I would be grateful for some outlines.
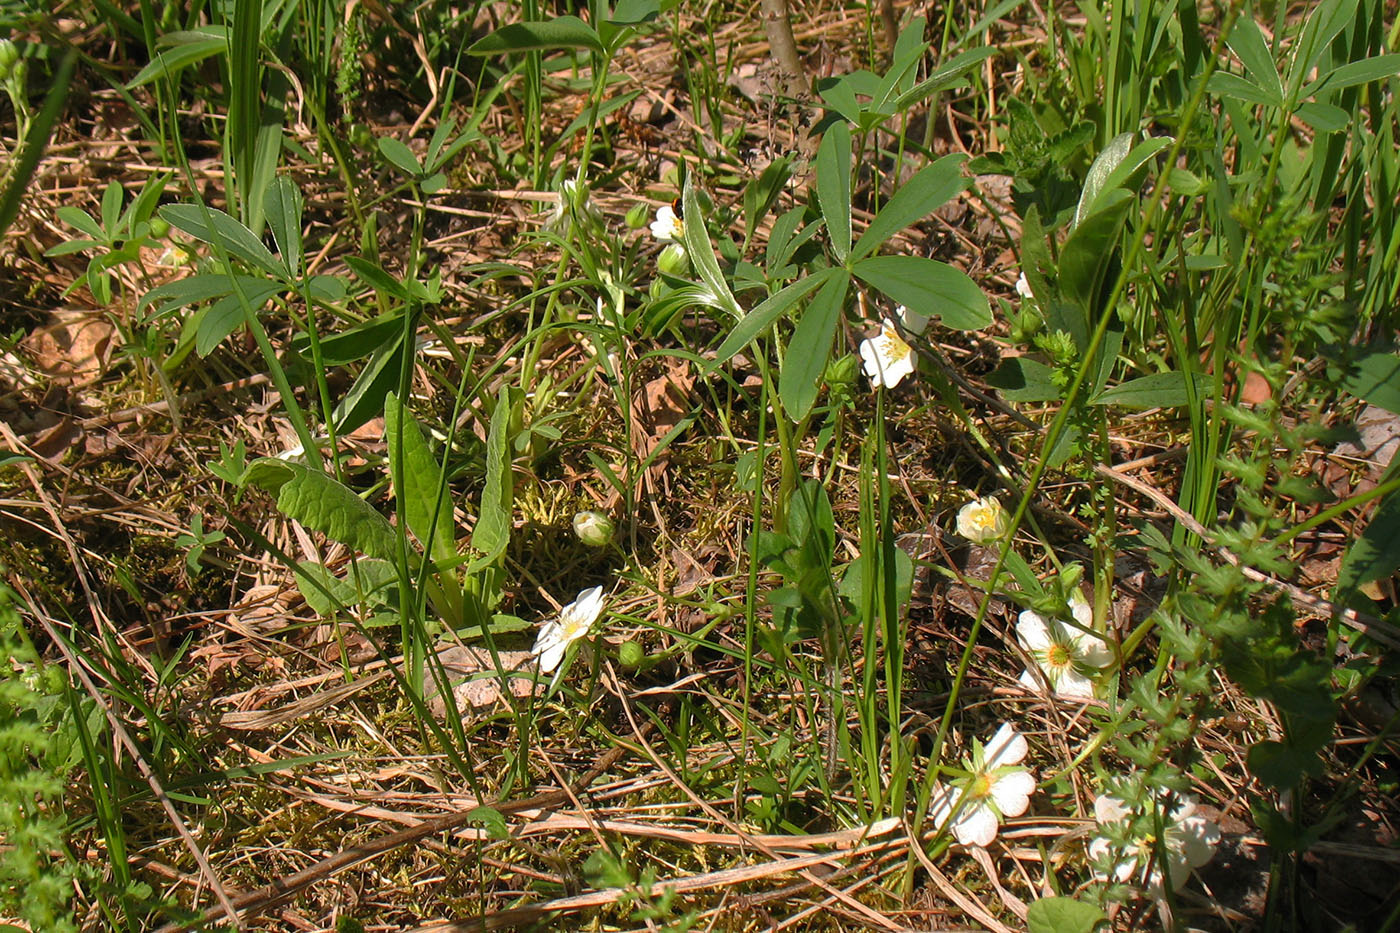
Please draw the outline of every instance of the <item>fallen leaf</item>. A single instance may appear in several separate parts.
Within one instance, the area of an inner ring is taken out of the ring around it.
[[[457,710],[463,714],[494,705],[503,698],[502,685],[503,679],[514,697],[521,698],[542,692],[544,684],[537,680],[534,659],[529,651],[497,651],[501,669],[497,668],[490,652],[486,649],[468,646],[450,646],[438,652],[438,658],[450,683]],[[447,714],[447,705],[432,677],[426,677],[425,691],[430,712],[441,718]]]

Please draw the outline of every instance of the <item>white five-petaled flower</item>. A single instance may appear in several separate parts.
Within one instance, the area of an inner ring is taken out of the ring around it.
[[[539,658],[540,671],[547,673],[556,669],[562,660],[569,645],[575,641],[586,636],[601,613],[604,601],[602,586],[597,586],[581,592],[575,601],[562,609],[558,618],[543,624],[531,654]]]
[[[678,216],[670,205],[664,205],[657,210],[655,221],[650,224],[650,231],[655,238],[664,242],[681,242],[684,234],[684,221]]]
[[[1021,272],[1015,284],[1015,290],[1020,297],[1024,299],[1033,299],[1033,293],[1024,272]]]
[[[1088,630],[1092,623],[1092,610],[1083,596],[1076,592],[1069,599],[1072,613],[1079,627],[1072,626],[1058,619],[1046,618],[1031,610],[1021,611],[1016,627],[1018,638],[1044,675],[1055,695],[1066,698],[1094,699],[1094,682],[1089,676],[1093,669],[1106,668],[1115,658],[1104,640]],[[1039,682],[1031,670],[1026,670],[1019,681],[1030,689],[1039,689]]]
[[[1187,794],[1181,798],[1170,814],[1164,814],[1162,844],[1160,848],[1152,835],[1134,839],[1112,867],[1113,879],[1119,882],[1139,884],[1158,897],[1163,893],[1163,854],[1173,890],[1181,888],[1193,870],[1206,864],[1212,859],[1221,836],[1218,826],[1208,818],[1196,814],[1196,801]],[[1127,822],[1132,815],[1118,798],[1103,793],[1095,801],[1095,817],[1100,826]],[[1114,843],[1099,835],[1090,843],[1088,853],[1097,862],[1114,849]],[[1109,875],[1097,870],[1096,877],[1106,881]]]
[[[941,828],[949,826],[959,844],[986,847],[994,840],[1001,819],[1020,815],[1028,809],[1030,795],[1035,791],[1035,778],[1029,770],[1018,766],[1028,753],[1028,741],[1009,724],[1002,724],[987,746],[975,745],[969,770],[971,775],[950,785],[937,784],[930,799],[930,809],[935,825]]]
[[[894,325],[884,322],[877,336],[863,340],[858,349],[863,362],[863,371],[875,387],[894,388],[904,377],[914,371],[916,360],[912,349],[902,338]]]
[[[987,496],[968,503],[959,510],[956,523],[958,533],[976,544],[985,544],[1003,537],[1009,526],[1008,514],[995,496]]]

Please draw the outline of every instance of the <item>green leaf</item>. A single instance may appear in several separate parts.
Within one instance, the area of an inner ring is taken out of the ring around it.
[[[196,330],[195,351],[201,357],[206,356],[226,338],[246,322],[245,302],[254,314],[258,313],[270,299],[280,291],[279,285],[256,279],[242,294],[232,293],[224,296],[202,311]]]
[[[1134,196],[1124,189],[1116,188],[1102,193],[1097,200],[1100,208],[1083,220],[1075,229],[1064,246],[1059,263],[1061,293],[1091,320],[1098,307],[1104,278],[1118,251],[1121,228],[1135,202]]]
[[[124,86],[129,91],[159,79],[171,77],[186,66],[225,52],[228,47],[228,39],[221,27],[208,27],[209,31],[217,29],[221,34],[216,37],[208,36],[201,32],[187,32],[171,33],[161,38],[161,44],[166,44],[176,37],[187,37],[171,48],[157,52],[156,57],[140,70],[134,78]]]
[[[102,220],[102,226],[109,236],[116,234],[116,230],[121,214],[121,209],[124,198],[124,188],[118,181],[112,181],[106,186],[101,203],[100,213]]]
[[[901,111],[931,95],[959,84],[963,79],[964,74],[998,53],[997,47],[987,45],[958,55],[934,72],[931,76],[896,98],[893,107],[895,112]]]
[[[378,147],[382,155],[393,165],[398,168],[406,174],[415,178],[423,174],[423,168],[417,157],[408,146],[396,138],[387,136],[378,138]]]
[[[1103,911],[1095,905],[1068,897],[1059,896],[1043,898],[1032,903],[1029,907],[1026,919],[1030,933],[1091,933],[1108,918]]]
[[[509,447],[509,436],[513,405],[508,387],[502,386],[497,399],[488,433],[486,448],[486,479],[482,494],[480,509],[471,540],[472,546],[483,554],[485,560],[495,560],[506,548],[510,537],[513,488]]]
[[[828,279],[837,274],[838,270],[826,269],[790,284],[764,301],[745,316],[730,333],[716,353],[714,360],[708,364],[707,371],[713,371],[755,340],[786,312],[809,293],[825,283]]]
[[[1140,410],[1183,406],[1189,403],[1186,382],[1186,374],[1182,372],[1169,372],[1149,375],[1126,381],[1099,394],[1090,400],[1089,404],[1100,405],[1113,405]],[[1205,375],[1197,372],[1194,376],[1197,398],[1210,393],[1210,383]]]
[[[1387,351],[1367,355],[1354,362],[1342,378],[1342,387],[1353,395],[1393,413],[1400,414],[1400,354]]]
[[[723,277],[705,226],[704,215],[694,188],[691,174],[687,174],[683,190],[683,236],[685,249],[697,273],[708,290],[710,302],[715,306],[730,313],[736,320],[741,319],[744,315]]]
[[[851,269],[857,277],[896,302],[924,315],[939,317],[945,326],[960,330],[976,330],[989,326],[993,320],[988,299],[979,287],[963,272],[939,261],[917,256],[876,256],[860,260]]]
[[[77,229],[81,232],[94,239],[105,243],[110,239],[96,221],[83,211],[70,205],[65,205],[57,209],[56,214],[57,219]]]
[[[418,423],[400,401],[395,393],[390,392],[385,399],[385,441],[390,461],[391,476],[402,482],[402,487],[394,490],[400,517],[435,561],[440,564],[452,564],[458,557],[452,523],[452,502],[444,487],[441,467],[430,449]]]
[[[967,180],[961,173],[961,167],[967,158],[961,154],[952,154],[943,158],[921,170],[898,189],[880,211],[858,240],[852,252],[852,258],[859,260],[873,253],[892,236],[916,221],[930,214],[967,186]]]
[[[346,256],[344,260],[346,264],[357,277],[381,294],[404,301],[410,300],[409,291],[404,284],[374,263],[358,256]]]
[[[1005,399],[1020,402],[1033,402],[1057,400],[1061,398],[1061,391],[1053,381],[1053,368],[1036,360],[1023,356],[1004,358],[998,368],[986,377],[987,383],[998,390]]]
[[[851,247],[851,193],[850,182],[852,146],[849,127],[843,120],[830,125],[823,135],[818,151],[816,164],[817,178],[817,197],[831,240],[832,247],[839,262],[845,263]]]
[[[1373,57],[1345,64],[1335,69],[1318,83],[1325,90],[1337,90],[1381,80],[1400,74],[1400,54],[1392,53]]]
[[[850,275],[840,269],[826,283],[811,302],[800,320],[788,345],[779,379],[779,393],[788,417],[795,422],[800,422],[810,411],[820,390],[822,378],[830,355],[833,337],[840,319]]]
[[[300,562],[294,572],[297,586],[309,608],[323,618],[332,617],[340,610],[359,604],[363,595],[365,604],[372,606],[385,605],[398,580],[397,572],[393,564],[387,561],[373,558],[360,558],[348,567],[344,576],[336,576],[323,566],[308,561]]]
[[[1247,13],[1238,17],[1233,30],[1227,42],[1231,49],[1241,61],[1253,82],[1269,97],[1268,103],[1281,107],[1284,97],[1284,89],[1271,52],[1253,16]]]
[[[745,189],[743,198],[745,225],[745,241],[750,240],[759,221],[766,215],[782,192],[791,174],[791,157],[784,156],[771,162],[758,178],[751,182]]]
[[[338,435],[347,433],[364,424],[382,410],[387,393],[398,384],[399,376],[398,366],[402,361],[400,351],[403,344],[401,333],[397,338],[383,344],[375,350],[369,362],[357,377],[349,392],[336,406],[333,415]]]
[[[1382,500],[1360,537],[1355,541],[1344,556],[1338,575],[1337,598],[1342,601],[1349,599],[1360,586],[1386,578],[1400,567],[1400,493],[1392,492]]]
[[[563,16],[549,21],[520,23],[508,25],[479,40],[467,49],[468,54],[480,56],[523,51],[563,48],[586,49],[597,52],[604,52],[604,47],[596,31],[576,16]]]
[[[199,204],[171,204],[160,207],[158,214],[173,226],[199,240],[221,247],[230,254],[281,280],[289,276],[289,270],[280,264],[259,238],[247,227],[225,212]]]
[[[1140,182],[1134,178],[1152,157],[1172,144],[1173,140],[1168,137],[1151,137],[1129,151],[1121,151],[1121,146],[1131,142],[1131,134],[1122,134],[1095,161],[1078,205],[1072,227],[1077,227],[1083,219],[1099,210],[1114,198],[1113,191],[1119,188],[1135,190]]]
[[[264,212],[286,268],[296,275],[300,269],[303,245],[302,240],[302,214],[303,206],[302,195],[294,181],[285,175],[276,179],[265,194]]]
[[[1215,72],[1207,83],[1207,89],[1218,96],[1225,96],[1253,104],[1272,106],[1275,102],[1268,93],[1247,79],[1227,72]]]
[[[398,549],[398,535],[388,520],[347,487],[328,474],[296,462],[270,458],[260,458],[250,463],[244,483],[254,485],[276,495],[278,509],[286,516],[365,555],[393,561]]]

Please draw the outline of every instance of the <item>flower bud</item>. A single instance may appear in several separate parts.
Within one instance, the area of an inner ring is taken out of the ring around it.
[[[149,222],[149,231],[151,236],[157,239],[164,239],[169,235],[171,227],[169,222],[160,217],[153,217]]]
[[[587,510],[576,513],[573,519],[573,526],[576,536],[585,544],[595,547],[601,547],[607,545],[612,539],[614,532],[614,523],[609,517],[600,511],[592,510]]]
[[[672,243],[662,250],[657,259],[658,268],[663,274],[680,277],[685,275],[689,270],[689,260],[684,248],[680,243]]]
[[[1001,538],[1006,532],[1009,526],[1009,518],[997,498],[990,496],[980,499],[976,499],[962,507],[958,513],[956,525],[958,533],[974,543],[984,545]]]
[[[859,371],[860,363],[856,355],[847,353],[840,357],[829,362],[825,370],[824,381],[828,388],[833,390],[854,385]]]
[[[19,50],[13,41],[7,38],[0,38],[0,81],[9,78],[20,58]]]
[[[632,230],[636,230],[640,229],[648,224],[650,215],[650,207],[645,203],[638,203],[631,208],[625,216],[626,226]]]
[[[619,663],[624,669],[636,669],[645,661],[646,653],[642,646],[636,641],[628,640],[619,645],[617,654]]]

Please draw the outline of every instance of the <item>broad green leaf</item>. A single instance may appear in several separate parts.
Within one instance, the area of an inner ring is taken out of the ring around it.
[[[853,265],[852,270],[857,277],[896,302],[924,315],[939,317],[944,325],[957,330],[976,330],[989,326],[993,320],[988,299],[979,287],[963,272],[936,260],[914,256],[876,256],[863,259]]]
[[[650,21],[659,15],[661,7],[659,0],[620,0],[615,4],[607,21],[615,26],[630,25],[635,25]]]
[[[845,75],[831,81],[824,86],[818,84],[818,94],[829,108],[846,121],[858,124],[864,112],[857,99],[854,90]]]
[[[1029,906],[1026,919],[1030,933],[1091,933],[1108,918],[1096,905],[1068,897],[1058,896],[1039,899]]]
[[[1118,252],[1121,229],[1135,201],[1134,195],[1123,189],[1116,188],[1102,193],[1097,200],[1099,209],[1082,220],[1066,242],[1061,254],[1059,265],[1061,293],[1074,304],[1091,321],[1100,301],[1100,293],[1106,273]]]
[[[75,228],[95,240],[104,242],[108,240],[108,236],[97,222],[81,209],[70,205],[65,205],[57,209],[56,216],[59,220]]]
[[[1276,104],[1269,94],[1246,78],[1226,72],[1215,72],[1207,83],[1208,90],[1217,95],[1236,99],[1248,103],[1270,106]]]
[[[808,414],[820,390],[822,378],[830,355],[833,337],[840,319],[850,278],[844,270],[838,270],[816,295],[799,321],[787,348],[779,381],[779,393],[788,417],[795,422],[800,422]]]
[[[266,279],[250,276],[233,276],[221,273],[201,273],[185,279],[181,279],[159,286],[147,293],[138,304],[138,312],[151,304],[157,305],[151,316],[153,320],[167,314],[171,311],[198,302],[221,297],[230,293],[234,287],[234,279],[247,292],[265,283]]]
[[[993,46],[987,45],[960,54],[934,72],[931,76],[896,98],[893,107],[895,113],[904,110],[913,104],[943,90],[953,87],[963,80],[964,74],[998,53],[998,49]]]
[[[1311,85],[1308,90],[1313,93],[1324,88],[1329,91],[1342,89],[1385,79],[1400,74],[1400,53],[1381,55],[1342,65]]]
[[[746,243],[751,239],[759,221],[766,215],[782,192],[791,174],[791,162],[789,157],[785,156],[772,161],[758,178],[748,184],[743,195]]]
[[[1295,112],[1298,117],[1320,133],[1333,133],[1345,131],[1352,123],[1351,115],[1347,111],[1332,105],[1315,102],[1308,102],[1300,105]]]
[[[576,16],[563,16],[549,21],[519,23],[508,25],[479,40],[467,49],[468,54],[481,56],[523,51],[565,48],[586,49],[597,52],[604,52],[604,47],[596,31]]]
[[[416,177],[423,174],[423,167],[417,157],[408,146],[396,138],[389,136],[378,138],[378,147],[382,155],[393,165],[409,176]]]
[[[916,221],[926,217],[966,187],[967,181],[960,170],[967,157],[961,154],[952,154],[943,158],[921,170],[898,189],[886,203],[858,240],[852,251],[852,259],[859,260],[873,253],[892,236]]]
[[[697,273],[708,290],[714,306],[730,313],[736,320],[741,319],[744,315],[723,277],[705,225],[704,215],[694,188],[692,176],[688,174],[683,189],[683,236],[685,249]]]
[[[121,209],[124,198],[124,188],[118,181],[112,181],[106,186],[101,203],[100,213],[103,229],[110,235],[114,235],[121,215]]]
[[[1096,157],[1087,174],[1073,222],[1072,227],[1076,226],[1089,212],[1089,207],[1103,190],[1109,176],[1127,156],[1131,149],[1134,133],[1128,132],[1116,136]]]
[[[470,542],[487,560],[494,561],[506,548],[510,537],[513,493],[513,485],[509,447],[509,438],[513,404],[508,387],[503,386],[498,396],[488,432],[486,448],[486,479],[482,494],[480,508]]]
[[[1387,578],[1400,567],[1400,493],[1393,492],[1382,500],[1360,537],[1350,547],[1343,559],[1338,575],[1338,600],[1347,600],[1361,585]]]
[[[809,293],[837,274],[837,270],[826,269],[790,284],[764,301],[745,316],[731,331],[717,352],[713,361],[708,364],[707,371],[712,371],[734,356],[756,339],[793,306]]]
[[[289,272],[250,229],[224,211],[197,204],[171,204],[160,207],[158,214],[172,225],[199,240],[221,247],[232,255],[280,279],[288,278]]]
[[[831,240],[832,247],[839,262],[845,263],[851,247],[851,137],[848,125],[842,120],[830,125],[823,135],[817,154],[817,197]]]
[[[1251,13],[1247,11],[1236,19],[1235,25],[1227,43],[1240,60],[1255,85],[1264,91],[1274,106],[1281,106],[1284,98],[1284,89],[1271,51]]]
[[[344,434],[364,424],[382,411],[387,393],[397,385],[399,380],[399,364],[403,362],[400,351],[403,345],[401,337],[381,345],[374,353],[365,368],[360,372],[348,393],[336,406],[333,416],[338,434]]]
[[[127,90],[135,89],[158,79],[172,77],[183,67],[203,60],[211,56],[226,52],[228,45],[226,36],[208,37],[194,33],[172,33],[162,38],[164,42],[176,35],[189,35],[191,39],[171,48],[157,52],[156,57],[140,70],[134,78],[125,86]]]
[[[389,521],[350,489],[328,474],[296,462],[270,458],[260,458],[249,465],[244,481],[276,495],[278,509],[286,516],[365,555],[393,561],[398,549],[398,536]]]
[[[1090,400],[1091,405],[1112,405],[1141,410],[1182,406],[1188,404],[1189,399],[1186,382],[1186,374],[1182,372],[1170,372],[1149,375],[1126,381],[1099,394]],[[1209,394],[1210,386],[1208,378],[1199,372],[1193,375],[1197,386],[1197,397]]]
[[[1115,154],[1112,166],[1104,165],[1109,170],[1097,178],[1097,188],[1090,197],[1081,196],[1072,227],[1076,227],[1086,217],[1100,210],[1106,202],[1115,196],[1110,193],[1119,187],[1133,192],[1138,189],[1147,164],[1154,156],[1172,145],[1174,140],[1169,137],[1150,137],[1120,158]],[[1083,196],[1090,193],[1087,185]],[[1099,167],[1100,163],[1097,159],[1094,167]],[[1095,172],[1091,169],[1091,177]]]
[[[284,263],[294,276],[300,269],[302,253],[302,196],[296,184],[288,176],[281,176],[274,181],[265,195],[264,212]]]
[[[398,579],[394,565],[384,560],[372,558],[360,558],[348,567],[344,576],[337,576],[321,565],[306,561],[300,562],[294,572],[297,586],[309,608],[322,617],[330,617],[342,609],[358,605],[362,596],[367,605],[383,605],[396,586]]]
[[[255,283],[241,293],[230,293],[213,302],[202,314],[196,330],[195,351],[201,358],[206,356],[247,320],[245,306],[255,314],[259,312],[269,300],[281,290],[279,285],[256,279]]]
[[[440,488],[444,487],[441,467],[430,449],[418,423],[402,404],[395,393],[391,392],[385,398],[385,441],[390,461],[391,476],[402,481],[402,487],[394,490],[399,516],[436,563],[447,564],[455,562],[458,556],[452,522],[452,504],[449,493],[439,496]]]
[[[406,301],[410,300],[410,293],[404,284],[376,264],[358,256],[346,256],[344,260],[346,264],[357,277],[380,293]]]
[[[1368,354],[1354,362],[1342,378],[1342,387],[1353,395],[1393,413],[1400,414],[1400,354],[1389,351]]]
[[[998,390],[1005,399],[1020,402],[1033,402],[1059,400],[1063,394],[1053,380],[1054,368],[1026,356],[1005,358],[995,371],[986,376],[987,383]]]
[[[840,594],[856,603],[861,599],[864,590],[866,567],[870,562],[871,551],[860,555],[845,568],[838,590]],[[900,607],[905,606],[911,598],[914,572],[913,560],[905,550],[898,547],[894,549],[896,601]]]

